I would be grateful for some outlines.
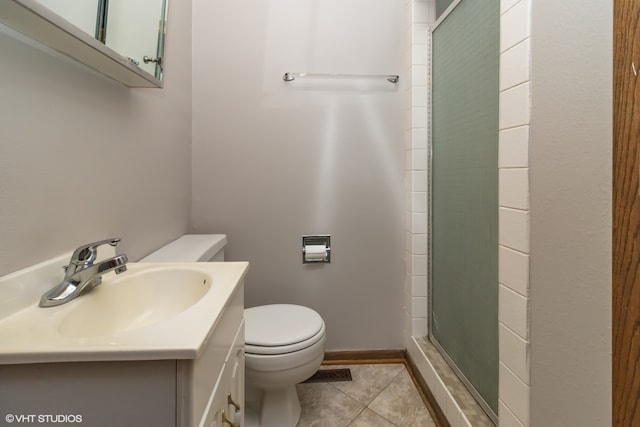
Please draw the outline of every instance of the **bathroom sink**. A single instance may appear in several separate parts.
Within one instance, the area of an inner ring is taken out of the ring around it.
[[[111,335],[155,324],[176,316],[187,310],[202,299],[211,288],[212,276],[206,272],[187,268],[173,267],[158,267],[137,271],[132,271],[107,279],[100,285],[67,304],[59,319],[58,329],[61,335],[72,337],[91,337]]]
[[[248,262],[212,262],[128,263],[126,272],[117,275],[110,273],[102,276],[102,283],[65,304],[44,308],[38,306],[41,295],[62,279],[63,272],[59,267],[69,260],[70,254],[66,254],[1,278],[0,287],[8,291],[12,310],[4,310],[0,300],[0,364],[167,359],[194,359],[200,357],[214,328],[218,327],[222,314],[242,317],[244,308],[242,290]],[[16,301],[16,295],[23,297]]]

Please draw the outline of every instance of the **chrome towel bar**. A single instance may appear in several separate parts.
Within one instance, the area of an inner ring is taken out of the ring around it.
[[[399,80],[399,75],[387,75],[343,74],[336,74],[314,73],[299,73],[287,72],[283,75],[282,79],[287,82],[295,80],[297,78],[302,78],[306,77],[315,78],[325,78],[348,79],[357,79],[361,78],[370,79],[376,79],[383,78],[392,83],[396,84]]]

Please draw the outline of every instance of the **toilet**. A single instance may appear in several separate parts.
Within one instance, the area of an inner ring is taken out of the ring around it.
[[[272,304],[245,309],[245,382],[246,386],[245,399],[249,413],[246,424],[263,427],[295,427],[300,416],[301,408],[295,385],[311,377],[319,368],[324,357],[325,331],[324,321],[317,312],[304,306],[285,304]],[[253,422],[252,413],[259,414],[259,424]]]
[[[300,417],[301,407],[295,386],[313,375],[320,366],[324,356],[325,336],[325,325],[321,316],[311,308],[290,304],[270,304],[245,309],[245,426],[250,427],[295,427]],[[227,243],[226,234],[208,234],[206,235],[184,235],[143,258],[138,262],[224,262],[224,249]]]

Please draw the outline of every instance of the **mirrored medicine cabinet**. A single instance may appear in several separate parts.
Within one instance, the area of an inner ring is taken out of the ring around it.
[[[0,0],[0,30],[6,34],[47,48],[71,58],[101,73],[130,87],[162,87],[164,43],[166,35],[167,0]]]

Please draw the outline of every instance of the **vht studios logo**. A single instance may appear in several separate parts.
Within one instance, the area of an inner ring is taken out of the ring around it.
[[[82,423],[82,415],[51,414],[7,414],[4,420],[8,423],[77,423]]]

